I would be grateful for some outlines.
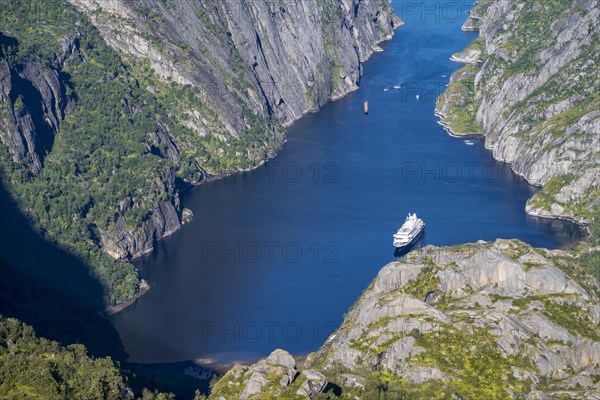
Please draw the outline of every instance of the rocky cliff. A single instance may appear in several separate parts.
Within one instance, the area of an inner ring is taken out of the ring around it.
[[[587,224],[600,213],[600,80],[598,76],[600,45],[600,9],[596,1],[577,0],[541,2],[525,0],[487,0],[478,3],[462,29],[479,31],[479,37],[465,51],[453,56],[453,60],[469,64],[453,75],[448,90],[438,101],[437,112],[448,131],[455,136],[484,135],[488,147],[496,159],[511,164],[512,170],[533,184],[544,188],[527,203],[527,212],[534,215],[570,219]]]
[[[358,88],[362,65],[382,40],[389,39],[400,22],[387,1],[342,0],[289,2],[251,1],[165,1],[43,0],[33,3],[15,1],[2,6],[0,46],[0,153],[5,177],[40,230],[101,266],[97,270],[111,292],[117,283],[109,281],[111,265],[93,250],[99,248],[117,260],[129,260],[152,250],[155,241],[179,229],[186,213],[179,204],[180,188],[232,172],[256,167],[275,154],[285,139],[284,127],[313,109]],[[136,275],[131,267],[119,262],[132,278]],[[132,295],[132,288],[120,292]]]
[[[26,61],[18,71],[10,67],[3,50],[0,48],[0,103],[5,105],[0,122],[0,139],[11,150],[12,160],[16,163],[24,163],[35,174],[39,173],[42,167],[43,156],[51,149],[53,140],[59,129],[60,123],[72,102],[72,98],[66,95],[65,83],[61,81],[56,70],[43,67],[39,59],[35,58]],[[0,43],[16,45],[15,40],[5,37],[0,31]],[[62,56],[67,57],[68,48]]]
[[[308,111],[317,109],[331,99],[341,96],[357,88],[361,73],[361,63],[372,54],[374,46],[382,40],[389,39],[400,22],[392,11],[388,0],[366,1],[355,0],[299,1],[284,2],[235,0],[211,1],[157,1],[69,0],[90,16],[109,45],[119,51],[150,62],[159,78],[197,87],[210,108],[218,115],[226,136],[238,137],[246,128],[243,118],[244,107],[255,110],[263,117],[275,116],[280,123],[288,125]],[[200,118],[193,118],[193,110],[182,110],[191,113],[189,123],[202,134],[209,134],[215,127],[205,126]]]
[[[280,396],[287,398],[311,398],[324,390],[332,397],[369,399],[374,398],[555,399],[597,399],[600,391],[600,289],[598,280],[588,275],[568,253],[534,248],[515,240],[498,240],[443,248],[429,247],[410,253],[402,262],[394,262],[384,267],[346,316],[342,326],[330,336],[319,351],[310,355],[304,365],[297,365],[292,357],[280,350],[251,367],[238,366],[228,372],[214,387],[211,399],[244,399]]]

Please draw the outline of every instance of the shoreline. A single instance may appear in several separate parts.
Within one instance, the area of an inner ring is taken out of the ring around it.
[[[525,175],[514,170],[511,163],[500,160],[494,157],[492,149],[486,145],[487,141],[487,138],[485,134],[465,133],[456,133],[445,119],[446,115],[438,110],[436,105],[434,114],[438,119],[437,123],[439,124],[450,137],[457,139],[477,139],[482,141],[485,149],[490,152],[493,159],[497,162],[505,164],[509,166],[511,172],[517,176],[523,179],[531,186],[542,189],[543,185],[536,185],[530,182]],[[580,229],[582,234],[579,240],[568,245],[570,246],[576,243],[581,243],[592,234],[589,229],[589,223],[576,219],[576,218],[564,215],[534,213],[529,210],[528,203],[533,197],[533,196],[528,199],[525,208],[526,215],[533,217],[550,220],[566,221],[574,224]]]
[[[242,359],[224,362],[220,362],[214,359],[208,360],[199,359],[195,360],[188,360],[201,368],[209,370],[219,375],[223,375],[227,372],[234,367],[239,365],[246,366],[250,366],[262,359],[266,356],[260,356],[257,358],[252,359],[248,358],[242,358]],[[296,362],[296,365],[301,366],[305,363],[309,353],[302,353],[298,354],[292,354],[292,356]],[[207,361],[212,361],[209,363],[204,363]]]
[[[189,360],[202,368],[210,369],[218,374],[223,374],[232,368],[237,365],[250,365],[265,357],[260,357],[256,359],[244,358],[233,361],[225,361],[220,362],[216,359],[208,359]],[[269,157],[252,167],[242,170],[232,171],[222,175],[217,175],[209,176],[201,182],[196,185],[191,185],[184,190],[186,190],[240,173],[249,172],[262,166],[270,160],[276,157],[287,141],[283,140],[280,147],[278,147],[273,157]],[[440,119],[438,122],[444,129],[449,136],[458,139],[467,139],[471,138],[482,139],[485,150],[491,150],[485,146],[486,140],[485,134],[458,134],[452,130],[451,126],[444,120],[444,115],[436,109],[434,114]],[[526,211],[527,216],[538,218],[571,222],[589,235],[588,225],[568,217],[548,215],[537,215]],[[579,243],[585,241],[585,235],[574,241],[557,248],[557,250],[563,250],[567,247],[573,249]],[[533,185],[522,175],[513,170],[511,164],[494,158],[492,153],[492,159],[498,163],[509,164],[510,171],[517,176],[521,177],[530,185],[536,187],[541,187],[537,185]],[[291,354],[298,364],[306,360],[307,355],[301,354]],[[284,127],[287,128],[307,114],[320,111],[316,109],[314,110],[309,110],[300,117]],[[330,101],[335,101],[359,89],[359,87],[348,92],[344,95],[338,98],[331,98],[326,104]]]
[[[191,189],[241,173],[249,172],[259,168],[277,156],[287,141],[287,134],[279,145],[275,148],[272,156],[269,156],[252,166],[242,169],[230,170],[217,174],[210,174],[205,171],[206,175],[204,179],[196,184],[190,184],[185,186],[182,190],[183,193]],[[326,102],[319,107],[306,109],[301,115],[288,122],[281,124],[281,127],[287,130],[297,122],[307,115],[319,112],[321,108],[332,102],[335,102],[360,89],[360,81],[363,78],[361,74],[359,83],[343,94],[337,95],[332,94]],[[384,52],[385,50],[378,46],[380,44],[392,40],[395,35],[395,31],[405,24],[402,20],[398,25],[394,27],[393,32],[371,45],[371,52],[364,60],[360,61],[361,65],[369,60],[376,53]]]
[[[188,184],[179,189],[181,195],[200,186],[236,175],[255,170],[259,168],[277,156],[287,141],[287,132],[280,144],[274,148],[272,156],[269,156],[252,166],[242,169],[227,171],[217,174],[210,174],[205,171],[205,178],[195,184]],[[140,291],[134,294],[131,298],[119,303],[106,307],[104,313],[108,316],[114,315],[132,305],[152,288],[150,284],[142,278],[140,284]],[[362,73],[359,77],[359,84],[355,86],[343,94],[336,96],[332,94],[324,104],[314,109],[306,109],[299,117],[280,125],[286,130],[305,116],[309,114],[317,112],[324,106],[332,102],[339,100],[356,91],[360,88],[360,80],[362,80]],[[405,22],[401,21],[393,28],[392,32],[383,38],[376,41],[370,47],[371,51],[363,61],[359,60],[360,66],[369,60],[373,55],[385,51],[378,45],[384,42],[390,41],[394,38],[396,30],[403,26]],[[153,247],[131,259],[129,262],[139,259],[146,255],[151,254],[154,250],[154,245]],[[159,240],[166,238],[180,229],[178,228],[161,237]],[[186,205],[181,200],[182,212]],[[192,215],[185,223],[190,222],[194,219]],[[179,224],[184,225],[183,220]]]
[[[135,294],[130,298],[125,301],[111,306],[107,306],[104,312],[106,316],[110,317],[116,314],[135,303],[136,301],[150,291],[152,287],[146,280],[142,279],[140,281],[140,291]]]
[[[449,136],[458,139],[477,139],[482,141],[485,149],[491,152],[492,158],[497,162],[508,164],[511,172],[525,180],[530,185],[541,189],[545,185],[537,185],[530,182],[525,175],[514,170],[511,163],[495,158],[492,147],[487,145],[487,138],[485,133],[458,133],[453,130],[451,126],[446,120],[446,114],[439,110],[437,106],[439,97],[444,96],[448,90],[448,86],[452,81],[452,76],[458,71],[455,71],[451,76],[445,90],[436,100],[436,105],[434,109],[434,115],[438,118],[438,122]],[[532,195],[528,200],[525,206],[525,212],[528,216],[550,220],[566,221],[572,223],[578,227],[582,234],[579,240],[569,245],[582,243],[588,237],[592,235],[589,227],[589,223],[567,215],[559,215],[548,213],[546,214],[533,212],[529,207],[529,202],[533,197]],[[473,15],[472,9],[467,19],[460,29],[466,32],[479,32],[479,27],[468,26],[468,24],[474,20],[480,20],[481,17]],[[459,54],[467,50],[468,46],[463,50],[450,56],[450,60],[464,65],[471,64],[483,64],[485,60],[473,63],[466,60],[455,57],[455,54]],[[481,37],[478,33],[477,37]]]

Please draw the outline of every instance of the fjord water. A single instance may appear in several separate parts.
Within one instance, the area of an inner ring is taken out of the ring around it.
[[[448,60],[451,54],[464,48],[475,36],[459,30],[468,10],[467,3],[439,2],[396,3],[397,11],[407,22],[364,67],[364,76],[359,90],[298,121],[288,131],[288,141],[278,156],[259,169],[200,186],[185,194],[184,205],[194,211],[194,220],[168,238],[158,243],[154,252],[139,261],[140,272],[154,288],[135,304],[113,317],[131,362],[149,363],[210,359],[223,363],[235,360],[254,360],[279,347],[298,354],[316,350],[341,323],[343,315],[384,265],[396,258],[391,237],[409,212],[417,212],[427,223],[426,233],[418,245],[447,245],[500,238],[518,238],[533,245],[554,248],[574,239],[575,229],[565,222],[536,220],[524,214],[525,202],[535,191],[503,165],[495,162],[479,141],[471,146],[446,134],[434,118],[434,102],[458,65]],[[364,98],[371,104],[368,117],[361,112]]]

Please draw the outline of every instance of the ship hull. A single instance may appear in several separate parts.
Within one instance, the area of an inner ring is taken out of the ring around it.
[[[411,241],[405,244],[398,245],[394,244],[394,247],[399,250],[401,249],[405,249],[411,246],[420,239],[420,238],[423,234],[425,229],[423,228],[417,233]]]

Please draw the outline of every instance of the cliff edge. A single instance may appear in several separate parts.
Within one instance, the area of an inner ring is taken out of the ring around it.
[[[479,37],[464,51],[453,56],[453,60],[467,64],[453,75],[447,91],[439,98],[436,111],[449,133],[455,136],[481,135],[486,139],[485,145],[497,160],[510,163],[513,171],[543,189],[527,202],[526,211],[532,215],[567,219],[586,225],[596,222],[600,213],[600,81],[598,74],[600,63],[600,10],[597,2],[580,0],[540,2],[525,0],[489,0],[478,2],[462,29],[479,31]]]
[[[213,386],[211,399],[312,398],[324,391],[330,398],[389,399],[410,398],[421,399],[461,398],[486,399],[559,399],[595,399],[600,391],[600,289],[598,280],[587,273],[569,253],[533,248],[516,240],[498,240],[438,248],[431,246],[409,253],[403,261],[386,265],[347,314],[340,328],[329,337],[318,352],[310,354],[304,364],[296,364],[290,355],[280,350],[250,367],[236,366]]]

